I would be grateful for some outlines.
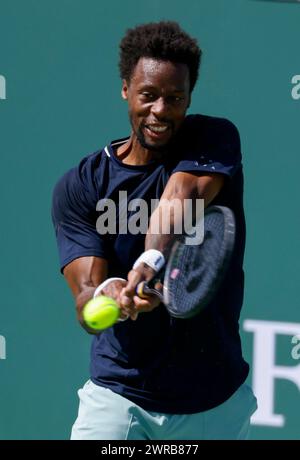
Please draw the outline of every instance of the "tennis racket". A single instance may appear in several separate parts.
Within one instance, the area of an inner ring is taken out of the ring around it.
[[[204,213],[204,235],[203,242],[198,245],[187,245],[178,239],[173,245],[167,263],[150,281],[140,283],[137,287],[137,294],[143,298],[150,294],[155,295],[163,302],[171,316],[179,318],[189,318],[199,313],[212,299],[216,293],[225,274],[233,251],[235,238],[235,220],[233,212],[228,207],[218,206],[209,206]],[[163,287],[162,292],[154,287],[157,282],[162,283]]]

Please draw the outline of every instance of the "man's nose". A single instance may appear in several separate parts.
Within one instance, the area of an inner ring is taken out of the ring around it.
[[[153,103],[151,109],[152,113],[156,116],[164,116],[166,115],[168,111],[168,107],[166,102],[164,98],[162,97],[160,97]]]

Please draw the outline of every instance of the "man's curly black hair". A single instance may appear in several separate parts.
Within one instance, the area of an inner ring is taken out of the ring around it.
[[[202,53],[197,43],[197,40],[192,38],[185,32],[180,27],[178,23],[171,21],[163,21],[156,23],[143,24],[128,30],[120,44],[120,57],[119,66],[121,78],[129,82],[135,67],[141,57],[149,57],[167,61],[186,64],[189,69],[190,81],[190,91],[191,93],[197,81],[201,55]]]

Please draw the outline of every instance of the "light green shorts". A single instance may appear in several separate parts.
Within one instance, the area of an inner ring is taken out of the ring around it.
[[[191,414],[176,415],[147,411],[130,401],[106,388],[99,386],[88,380],[84,387],[78,391],[80,402],[78,416],[73,426],[71,440],[196,440],[247,439],[250,425],[250,418],[257,408],[256,399],[251,389],[247,384],[243,384],[227,401],[217,407],[207,411]]]

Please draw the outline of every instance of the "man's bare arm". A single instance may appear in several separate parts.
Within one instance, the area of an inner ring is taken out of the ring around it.
[[[194,173],[178,172],[171,176],[162,195],[158,206],[153,213],[151,217],[148,230],[145,241],[145,250],[152,249],[157,249],[167,257],[171,247],[176,237],[174,229],[178,228],[176,220],[179,214],[172,214],[170,217],[170,232],[166,234],[161,233],[157,234],[153,229],[157,230],[162,215],[169,212],[170,209],[167,203],[175,199],[179,199],[184,210],[183,204],[185,199],[189,199],[193,200],[200,199],[204,199],[204,206],[207,207],[218,194],[223,186],[225,179],[223,175],[217,174],[198,175]],[[131,304],[134,297],[137,284],[141,281],[150,279],[154,272],[142,263],[139,268],[130,271],[128,275],[128,282],[126,287],[122,290],[121,297],[121,305],[125,306]],[[152,302],[149,302],[149,307],[139,301],[136,298],[135,305],[137,311],[150,311],[153,309]],[[181,218],[184,219],[184,211]]]
[[[83,257],[76,259],[66,266],[64,270],[64,275],[71,290],[75,300],[77,315],[77,319],[85,330],[91,334],[95,334],[95,331],[89,328],[85,323],[82,316],[82,311],[85,304],[92,298],[97,286],[107,278],[107,261],[102,258],[92,256],[90,257]]]
[[[182,172],[178,172],[171,176],[162,195],[158,206],[152,214],[145,242],[145,250],[150,249],[157,249],[166,255],[168,252],[176,236],[174,229],[178,228],[178,222],[175,220],[181,217],[179,213],[170,214],[170,232],[167,234],[158,234],[151,230],[158,228],[161,216],[168,212],[166,203],[175,199],[180,200],[182,209],[184,209],[184,200],[189,199],[193,200],[200,199],[204,199],[204,206],[207,207],[220,191],[224,183],[224,176],[220,174],[211,174],[203,176],[199,176],[192,173]],[[184,220],[184,212],[181,219]]]

